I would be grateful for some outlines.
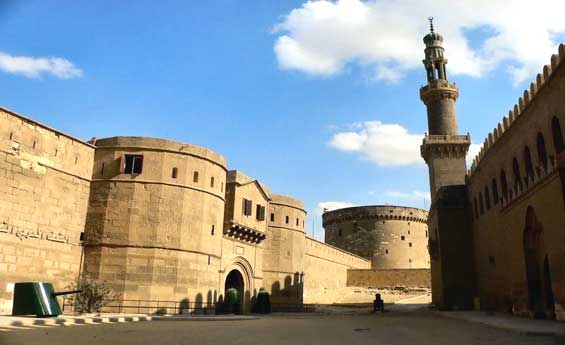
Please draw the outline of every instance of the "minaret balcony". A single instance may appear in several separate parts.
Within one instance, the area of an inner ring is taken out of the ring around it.
[[[455,100],[459,97],[459,90],[456,84],[448,82],[447,80],[438,79],[432,81],[426,85],[422,86],[420,89],[420,97],[422,101],[426,104],[430,101],[435,99],[442,98],[451,98]]]

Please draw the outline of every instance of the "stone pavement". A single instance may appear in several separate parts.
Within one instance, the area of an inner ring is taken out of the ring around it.
[[[565,323],[556,321],[544,320],[536,320],[521,318],[515,316],[503,314],[495,314],[479,311],[436,311],[435,314],[442,317],[455,319],[478,323],[492,327],[511,331],[526,335],[537,335],[554,336],[562,338],[565,344]]]

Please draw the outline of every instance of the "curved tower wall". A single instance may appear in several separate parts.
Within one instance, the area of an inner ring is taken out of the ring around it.
[[[125,299],[175,300],[193,302],[206,302],[218,295],[223,219],[225,202],[224,193],[227,172],[225,159],[212,151],[199,147],[161,139],[134,137],[114,137],[96,141],[95,163],[86,224],[85,276],[109,282],[115,290]],[[143,156],[142,171],[138,175],[127,172],[127,155]]]
[[[323,225],[325,229],[325,242],[332,245],[370,260],[373,269],[406,269],[429,268],[430,264],[427,246],[428,241],[427,212],[423,210],[414,208],[394,206],[363,206],[340,209],[323,213]]]
[[[302,201],[283,195],[272,194],[269,206],[267,235],[264,244],[263,269],[263,285],[271,294],[273,303],[302,303],[304,271],[304,257],[306,241],[305,226],[306,212]]]

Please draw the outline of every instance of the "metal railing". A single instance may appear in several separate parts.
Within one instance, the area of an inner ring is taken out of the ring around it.
[[[107,301],[110,302],[99,310],[102,312],[125,313],[152,314],[177,314],[200,315],[212,315],[216,313],[216,303],[199,302],[177,301],[147,300],[135,300],[115,299]],[[67,299],[63,301],[63,311],[74,312],[75,310],[75,306],[72,300]]]

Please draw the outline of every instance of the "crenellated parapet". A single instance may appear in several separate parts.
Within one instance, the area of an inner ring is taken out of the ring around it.
[[[485,155],[489,152],[491,148],[498,144],[502,137],[504,137],[518,119],[527,111],[542,89],[546,87],[550,82],[556,71],[562,64],[565,59],[565,44],[560,44],[557,54],[551,55],[550,64],[544,66],[542,72],[537,74],[536,80],[530,83],[529,89],[524,90],[523,94],[518,101],[509,112],[485,139],[480,151],[474,159],[470,168],[467,175],[471,176],[476,172]]]
[[[361,206],[344,208],[326,212],[323,215],[323,226],[325,227],[329,225],[357,220],[389,220],[410,221],[422,223],[427,223],[428,212],[424,210],[416,208],[399,206],[385,205],[376,205],[374,206]]]

